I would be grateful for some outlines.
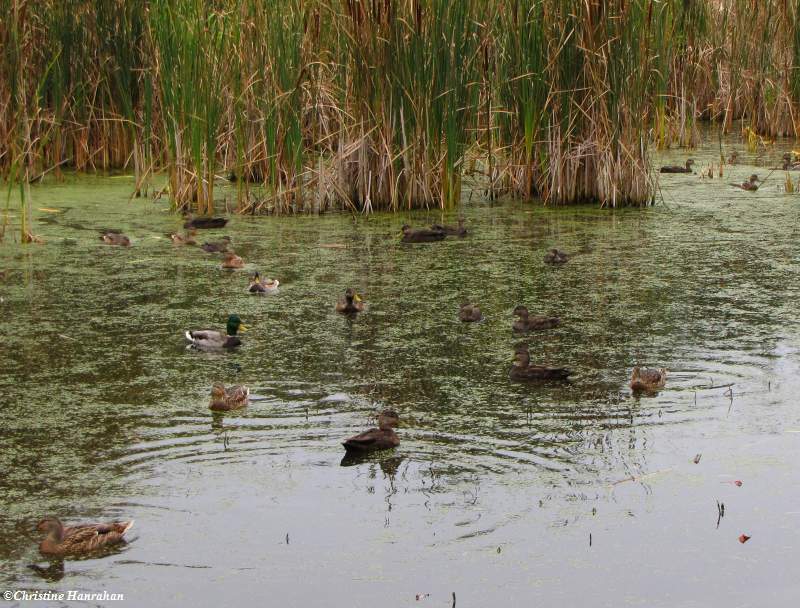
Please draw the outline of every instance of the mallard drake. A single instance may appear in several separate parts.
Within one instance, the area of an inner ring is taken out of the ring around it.
[[[128,521],[92,524],[85,524],[69,527],[64,527],[61,521],[54,517],[47,517],[38,523],[37,530],[46,533],[46,537],[40,542],[39,549],[42,554],[47,556],[62,557],[70,555],[75,556],[91,553],[108,546],[124,542],[124,535],[133,527],[134,521]]]
[[[245,407],[249,404],[249,388],[241,385],[235,385],[230,387],[226,387],[221,383],[213,383],[211,391],[211,399],[209,408],[214,411],[228,411]]]
[[[513,364],[509,374],[510,379],[520,381],[567,380],[571,372],[565,368],[555,368],[538,365],[530,365],[530,359],[529,350],[527,345],[518,345],[515,350],[515,356]]]
[[[630,388],[635,392],[646,392],[655,391],[664,387],[668,370],[664,368],[657,369],[641,368],[636,365],[633,369],[630,382]]]
[[[106,231],[101,235],[100,239],[105,243],[111,245],[118,246],[122,246],[129,247],[131,244],[130,238],[121,233],[110,231]]]
[[[227,224],[228,220],[227,218],[217,217],[194,217],[188,219],[183,226],[186,229],[207,229],[222,228]]]
[[[459,318],[462,322],[475,322],[480,321],[484,318],[479,307],[467,302],[460,304],[460,309],[458,314]]]
[[[248,290],[249,293],[264,294],[272,293],[276,292],[280,284],[277,279],[261,279],[259,273],[255,273],[250,279]]]
[[[351,288],[347,288],[343,297],[337,303],[335,309],[338,312],[346,314],[352,314],[362,312],[364,308],[364,304],[360,296]]]
[[[467,230],[464,224],[464,219],[459,217],[457,226],[451,226],[439,224],[434,224],[430,227],[432,231],[441,232],[448,236],[454,236],[463,237],[467,235]]]
[[[559,317],[549,317],[541,315],[530,316],[528,309],[524,306],[518,304],[513,311],[513,315],[519,318],[513,322],[512,329],[517,332],[526,332],[536,330],[541,330],[550,329],[556,327],[561,323]]]
[[[226,334],[216,330],[191,330],[185,332],[185,336],[189,343],[189,347],[204,350],[212,350],[231,349],[241,345],[241,339],[236,335],[240,331],[244,332],[247,329],[241,321],[240,317],[234,314],[228,317],[226,329]]]
[[[568,261],[570,256],[566,253],[556,248],[552,248],[545,254],[544,259],[545,263],[552,264],[562,264]]]
[[[692,173],[691,166],[696,162],[690,158],[686,160],[685,166],[662,166],[660,169],[660,173]]]
[[[748,191],[754,191],[758,190],[759,186],[756,182],[760,181],[757,175],[754,174],[750,176],[749,180],[744,182],[740,184],[733,183],[729,184],[741,189]]]
[[[378,415],[378,428],[373,428],[358,434],[344,441],[342,444],[347,452],[356,453],[362,453],[393,448],[398,446],[400,442],[398,437],[393,428],[398,426],[399,422],[399,416],[394,410],[385,410]]]
[[[194,237],[195,237],[197,232],[196,229],[191,229],[182,234],[176,233],[172,233],[169,235],[174,245],[196,245],[197,243]]]
[[[433,242],[442,240],[447,236],[443,230],[435,229],[413,229],[408,225],[406,224],[401,227],[402,233],[401,242],[406,243],[418,243]]]
[[[246,265],[243,259],[232,251],[229,251],[224,254],[223,260],[221,264],[221,268],[226,269],[237,269],[242,268]]]
[[[223,236],[220,241],[216,242],[206,242],[201,245],[201,249],[209,253],[227,252],[231,244],[231,239],[227,236]]]

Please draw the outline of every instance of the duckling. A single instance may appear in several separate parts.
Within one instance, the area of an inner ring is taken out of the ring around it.
[[[348,453],[356,452],[361,453],[393,448],[398,446],[400,442],[393,428],[398,426],[399,422],[399,416],[394,410],[385,410],[378,415],[378,428],[373,428],[351,437],[343,442],[342,444]]]
[[[402,233],[401,243],[418,243],[433,242],[442,240],[447,236],[443,230],[435,229],[413,229],[408,225],[406,224],[401,227]]]
[[[353,314],[362,312],[364,308],[364,304],[360,296],[351,288],[347,288],[345,292],[344,297],[337,302],[335,309],[338,312],[346,314]]]
[[[206,242],[201,245],[201,249],[209,253],[216,253],[220,252],[223,253],[227,252],[231,244],[231,238],[227,236],[223,236],[220,241],[216,242]]]
[[[183,227],[186,229],[207,229],[222,228],[227,224],[228,220],[227,218],[217,217],[193,217],[195,218],[190,218],[185,222]]]
[[[556,248],[552,248],[545,254],[544,259],[545,263],[552,264],[562,264],[568,261],[570,256],[566,253]]]
[[[223,262],[222,260],[221,267],[223,269],[236,269],[243,268],[245,264],[243,259],[232,251],[229,251],[224,254]]]
[[[565,368],[555,368],[538,365],[531,365],[528,345],[518,345],[515,351],[515,358],[514,363],[509,373],[510,379],[518,381],[567,380],[571,372]]]
[[[463,237],[467,235],[467,230],[464,224],[464,219],[459,217],[457,226],[453,226],[438,224],[434,224],[431,226],[431,230],[437,232],[443,232],[447,236],[454,236]]]
[[[760,181],[757,175],[754,174],[750,176],[749,180],[744,182],[740,184],[733,183],[729,184],[741,189],[748,191],[754,191],[758,190],[759,186],[756,182]]]
[[[248,290],[249,293],[262,294],[275,293],[277,290],[280,283],[277,279],[261,279],[259,273],[256,272],[250,279]]]
[[[211,400],[209,408],[214,411],[228,411],[245,407],[249,404],[249,388],[245,386],[237,385],[226,387],[221,383],[213,383],[211,393]]]
[[[122,246],[129,247],[131,244],[130,238],[121,233],[110,231],[106,231],[100,238],[105,243],[111,245],[118,246]]]
[[[240,330],[243,332],[247,330],[238,315],[233,314],[228,317],[226,328],[226,334],[216,330],[190,330],[185,332],[186,339],[190,343],[188,347],[208,351],[212,351],[224,349],[232,349],[241,345],[241,340],[237,334]]]
[[[635,392],[652,392],[662,388],[665,386],[667,371],[665,368],[655,369],[641,368],[637,365],[633,369],[629,387]]]
[[[477,322],[482,320],[483,318],[482,312],[478,306],[466,302],[460,303],[460,309],[458,314],[459,318],[462,322]]]
[[[662,166],[660,169],[660,173],[692,173],[691,166],[696,162],[690,158],[686,160],[685,166]]]
[[[187,245],[192,246],[198,244],[194,237],[198,234],[196,229],[191,229],[182,234],[176,233],[172,233],[169,235],[174,245]]]
[[[520,318],[513,322],[512,328],[516,332],[526,332],[536,330],[541,330],[550,329],[556,327],[561,323],[559,317],[550,317],[539,315],[531,316],[528,310],[525,306],[519,305],[513,310],[513,315]]]
[[[54,517],[47,517],[38,523],[37,530],[46,533],[46,537],[40,543],[39,550],[43,555],[56,557],[77,556],[91,553],[103,548],[124,542],[124,537],[134,524],[134,520],[107,523],[85,524],[69,527],[64,527],[61,521]]]

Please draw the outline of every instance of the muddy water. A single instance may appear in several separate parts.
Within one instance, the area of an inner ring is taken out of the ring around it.
[[[0,245],[0,305],[2,420],[0,447],[0,589],[123,593],[128,606],[234,605],[331,606],[451,606],[454,591],[460,606],[790,606],[800,597],[796,576],[800,541],[800,430],[798,224],[800,197],[779,192],[779,171],[755,194],[727,187],[781,157],[778,149],[762,159],[749,154],[721,180],[677,175],[661,179],[664,202],[648,210],[545,209],[531,204],[468,205],[465,212],[471,236],[431,245],[400,245],[396,236],[402,222],[454,221],[453,215],[287,218],[234,218],[226,229],[201,234],[211,240],[228,233],[250,269],[282,280],[279,295],[252,298],[244,292],[247,271],[223,272],[218,258],[194,248],[174,248],[165,234],[180,225],[162,203],[126,201],[132,182],[126,178],[84,179],[34,188],[35,231],[47,240],[43,246]],[[43,571],[34,525],[46,513],[71,521],[134,518],[132,542],[114,553]],[[534,360],[571,367],[576,374],[567,386],[519,385],[507,380],[512,354],[511,312],[517,303],[562,318],[562,327],[527,337]],[[369,426],[373,412],[388,406],[402,417],[400,448],[359,461],[342,463],[341,440]],[[185,351],[184,329],[223,326],[229,313],[238,313],[249,328],[242,349],[228,355]],[[259,398],[246,410],[215,418],[207,408],[211,382],[246,383]],[[633,397],[626,384],[636,362],[670,369],[667,388],[655,396]],[[355,321],[336,315],[332,304],[347,285],[358,288],[369,305]],[[134,240],[130,250],[103,246],[98,229],[121,228]],[[481,304],[486,321],[466,326],[456,319],[462,298]],[[551,245],[580,254],[561,268],[546,267],[541,256]],[[702,167],[719,153],[710,146],[695,153]]]

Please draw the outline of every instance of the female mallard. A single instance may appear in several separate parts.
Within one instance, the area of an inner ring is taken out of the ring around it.
[[[484,318],[479,307],[467,302],[465,302],[461,304],[460,303],[459,318],[462,322],[475,322],[480,321]]]
[[[528,346],[523,344],[518,346],[515,350],[515,356],[514,363],[509,373],[510,379],[520,381],[564,380],[567,380],[571,372],[565,368],[555,368],[538,365],[531,365]]]
[[[399,422],[399,416],[394,410],[385,410],[378,415],[378,428],[373,428],[351,437],[343,442],[342,444],[348,453],[362,453],[393,448],[398,446],[400,442],[398,437],[393,428],[398,426]]]
[[[686,160],[685,166],[662,166],[660,169],[660,173],[692,173],[691,166],[696,162],[690,158]]]
[[[201,249],[209,253],[216,253],[220,252],[223,253],[227,252],[229,247],[230,247],[231,241],[230,237],[224,235],[221,240],[217,242],[206,242],[201,245]]]
[[[464,225],[464,219],[459,217],[457,226],[453,226],[438,224],[434,224],[431,226],[431,230],[439,232],[443,232],[446,236],[454,236],[463,237],[467,235],[467,230]]]
[[[408,225],[406,224],[401,227],[402,233],[401,243],[418,243],[433,242],[443,240],[446,236],[445,231],[438,229],[413,229]]]
[[[552,248],[545,254],[544,259],[545,263],[552,264],[562,264],[568,262],[570,255],[556,248]]]
[[[749,180],[744,182],[740,184],[733,183],[729,184],[743,190],[750,191],[754,191],[758,190],[759,186],[756,182],[760,181],[757,175],[755,174],[750,176]]]
[[[197,243],[194,237],[196,236],[197,231],[194,229],[190,229],[183,234],[175,233],[171,233],[170,237],[174,245],[196,245]]]
[[[663,388],[666,380],[667,372],[665,368],[656,369],[642,368],[636,365],[633,369],[630,384],[630,388],[635,392],[651,392]]]
[[[222,260],[221,267],[223,269],[236,269],[243,268],[245,264],[243,259],[232,251],[229,251],[224,254],[223,262]]]
[[[183,227],[186,229],[211,229],[224,227],[227,223],[228,219],[220,217],[195,217],[189,219],[185,222]]]
[[[343,298],[338,301],[335,307],[335,310],[340,313],[349,314],[353,314],[364,311],[364,304],[360,296],[351,288],[347,288]]]
[[[279,285],[279,281],[276,279],[261,279],[259,273],[256,272],[250,279],[248,290],[249,293],[260,294],[268,294],[277,292]]]
[[[49,517],[40,521],[37,526],[37,530],[46,533],[46,537],[40,542],[39,549],[42,554],[47,556],[62,557],[70,555],[74,556],[87,554],[112,545],[124,542],[124,535],[133,527],[134,521],[129,521],[93,524],[85,524],[69,527],[64,527],[61,521],[54,517]]]
[[[230,387],[226,387],[221,383],[213,383],[211,393],[211,399],[209,407],[212,411],[228,411],[245,407],[249,404],[249,388],[241,385],[235,385]]]
[[[107,231],[102,234],[101,239],[105,243],[111,245],[118,246],[122,246],[129,247],[131,244],[130,238],[121,233],[112,231]]]
[[[536,330],[550,329],[556,327],[561,323],[559,317],[550,317],[539,315],[531,316],[528,310],[525,306],[519,305],[513,310],[513,315],[519,318],[513,322],[512,329],[517,332],[526,332]]]
[[[214,330],[203,330],[185,331],[186,339],[190,342],[189,347],[209,351],[225,349],[231,349],[241,345],[241,341],[237,334],[241,329],[243,333],[246,329],[238,315],[233,314],[228,317],[226,329],[227,334]]]

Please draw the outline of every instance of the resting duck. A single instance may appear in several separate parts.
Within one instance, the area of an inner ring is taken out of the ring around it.
[[[189,219],[185,222],[183,227],[186,229],[211,229],[224,227],[227,223],[228,219],[220,217],[195,217]]]
[[[666,368],[656,369],[641,368],[636,365],[633,369],[629,387],[635,392],[649,392],[664,388],[667,374]]]
[[[277,279],[261,279],[259,273],[255,273],[250,279],[248,290],[249,293],[261,294],[276,293],[280,284]]]
[[[550,317],[539,315],[531,316],[528,310],[525,306],[519,305],[514,308],[513,315],[519,318],[513,322],[512,329],[517,332],[526,332],[536,330],[541,330],[550,329],[556,327],[561,323],[559,317]]]
[[[545,263],[552,264],[562,264],[567,262],[570,256],[566,253],[556,248],[552,248],[545,254],[544,259]]]
[[[213,383],[211,393],[211,399],[209,407],[212,411],[228,411],[245,407],[249,404],[249,388],[241,385],[235,385],[230,387],[226,387],[221,383]]]
[[[402,226],[402,235],[401,242],[406,243],[418,243],[433,242],[442,240],[447,236],[443,230],[435,229],[412,229],[408,224]]]
[[[129,247],[131,244],[130,238],[121,233],[109,231],[105,231],[100,238],[105,243],[111,245],[118,246],[122,246]]]
[[[571,372],[565,368],[554,368],[530,364],[530,358],[528,346],[523,344],[518,346],[515,350],[515,358],[514,363],[509,373],[510,379],[520,381],[562,380],[567,380]]]
[[[224,236],[220,241],[216,242],[206,242],[201,245],[201,249],[209,253],[227,252],[229,247],[230,247],[231,241],[230,237]]]
[[[431,230],[437,232],[443,232],[447,236],[454,236],[463,237],[467,235],[467,230],[464,225],[464,219],[459,217],[457,226],[451,226],[439,224],[434,224],[431,226]]]
[[[686,160],[685,166],[662,166],[660,169],[660,173],[692,173],[691,167],[695,162],[692,158]]]
[[[393,428],[398,426],[399,422],[399,416],[394,410],[385,410],[378,415],[378,428],[373,428],[351,437],[343,442],[342,444],[348,453],[362,453],[393,448],[398,446],[400,442],[398,437]]]
[[[460,309],[458,314],[459,318],[462,322],[477,322],[483,319],[482,313],[479,307],[467,302],[460,304]]]
[[[338,301],[335,307],[336,312],[347,314],[353,314],[362,312],[364,308],[364,304],[360,296],[351,288],[347,288],[343,298]]]
[[[129,521],[93,524],[85,524],[69,527],[64,527],[61,521],[54,517],[49,517],[40,521],[37,526],[37,530],[46,533],[46,537],[40,542],[39,549],[44,556],[63,557],[69,555],[75,556],[91,553],[105,547],[124,542],[124,535],[133,527],[134,521]]]
[[[740,184],[733,183],[729,184],[741,189],[748,191],[754,191],[758,190],[759,186],[756,182],[760,181],[757,175],[754,174],[750,176],[749,180],[744,182]]]
[[[243,259],[232,251],[229,251],[224,254],[223,260],[221,264],[221,268],[226,269],[236,269],[243,268],[245,264]]]
[[[211,330],[190,330],[185,332],[185,336],[189,343],[189,347],[208,351],[226,349],[231,349],[241,345],[241,340],[236,334],[241,330],[243,333],[247,328],[243,325],[239,316],[234,314],[228,317],[225,335],[221,331]]]
[[[175,233],[171,233],[170,237],[174,245],[196,245],[197,243],[194,237],[195,237],[197,232],[196,229],[190,229],[183,234]]]

